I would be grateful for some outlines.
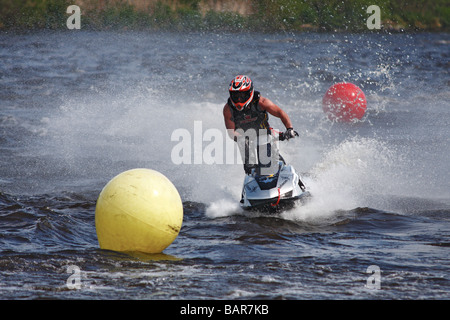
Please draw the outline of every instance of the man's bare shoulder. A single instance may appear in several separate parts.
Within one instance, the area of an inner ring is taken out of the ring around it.
[[[259,100],[259,104],[261,108],[265,110],[268,106],[269,107],[273,105],[273,102],[269,99],[262,96],[260,96]]]
[[[223,114],[227,116],[231,116],[231,106],[227,103],[226,103],[223,108]]]

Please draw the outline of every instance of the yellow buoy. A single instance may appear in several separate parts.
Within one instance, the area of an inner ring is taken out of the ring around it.
[[[106,249],[115,251],[126,252],[160,253],[172,243],[178,235],[181,228],[183,217],[183,207],[181,198],[177,190],[170,180],[162,174],[156,171],[148,169],[132,169],[118,175],[108,182],[101,192],[97,201],[95,212],[95,222],[98,240],[101,249]]]

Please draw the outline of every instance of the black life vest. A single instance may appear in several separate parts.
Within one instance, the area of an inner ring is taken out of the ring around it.
[[[267,129],[267,132],[270,133],[270,126],[268,122],[269,116],[267,112],[263,110],[259,107],[260,92],[256,91],[255,90],[253,99],[248,106],[241,111],[238,111],[233,105],[229,97],[227,104],[230,108],[232,115],[232,119],[235,124],[235,129],[242,129],[245,131],[249,129],[253,129],[259,132],[259,129]]]

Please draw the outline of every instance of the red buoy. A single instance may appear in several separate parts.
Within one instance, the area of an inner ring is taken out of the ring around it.
[[[323,98],[323,110],[330,120],[335,121],[350,122],[356,119],[360,119],[364,116],[367,106],[367,102],[364,94],[362,90],[354,84],[344,82],[335,84],[328,89]]]

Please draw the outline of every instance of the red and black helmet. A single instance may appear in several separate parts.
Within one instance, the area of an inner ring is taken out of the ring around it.
[[[231,81],[229,89],[230,97],[231,102],[235,108],[239,111],[241,111],[250,104],[252,100],[254,95],[254,91],[253,84],[251,80],[248,76],[244,75],[238,75]]]

